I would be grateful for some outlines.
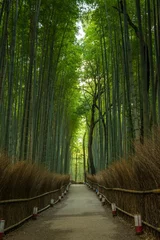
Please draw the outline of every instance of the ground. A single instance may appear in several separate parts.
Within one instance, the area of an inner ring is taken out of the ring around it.
[[[15,231],[11,232],[5,236],[4,240],[37,240],[41,239],[46,240],[109,240],[141,240],[139,239],[151,240],[151,238],[144,235],[140,236],[135,235],[135,228],[118,217],[112,217],[111,209],[107,207],[103,207],[101,203],[95,193],[87,188],[87,186],[83,185],[71,185],[68,195],[59,203],[55,205],[39,215],[37,220],[31,220],[26,223]]]

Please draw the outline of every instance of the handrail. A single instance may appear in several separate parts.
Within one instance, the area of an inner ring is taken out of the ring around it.
[[[144,191],[128,190],[119,188],[107,188],[103,186],[98,184],[99,183],[95,183],[91,181],[88,181],[88,183],[91,183],[96,185],[100,187],[105,189],[106,190],[111,190],[120,191],[122,190],[123,192],[134,193],[142,193],[140,194],[145,193],[153,193],[157,194],[160,193],[160,189],[156,189],[152,190]],[[158,228],[146,222],[147,221],[142,220],[142,223],[147,226],[151,228],[160,233],[160,228]],[[123,210],[117,206],[115,207],[121,212],[122,212],[127,215],[133,218],[134,218],[134,215],[125,211],[126,210]],[[111,203],[107,198],[105,195],[100,192],[101,195],[105,198],[107,202],[111,205]]]
[[[59,189],[57,189],[53,191],[48,192],[44,194],[37,196],[33,198],[25,199],[13,199],[15,203],[16,202],[20,202],[20,200],[27,201],[27,200],[29,201],[36,198],[42,197],[51,193],[52,193],[56,192],[69,185],[70,184],[66,184],[64,185]],[[31,215],[23,219],[17,223],[4,229],[4,232],[7,232],[17,227],[32,217],[34,215]],[[45,210],[49,208],[51,206],[49,205],[48,205],[42,209],[40,209],[39,208],[38,213],[40,213]],[[59,202],[59,198],[57,201],[55,201],[53,205],[57,204]],[[9,201],[11,200],[6,200],[5,203],[13,203]],[[1,201],[0,203],[3,202],[5,201]]]
[[[17,199],[4,200],[0,201],[0,205],[3,204],[11,203],[20,202],[26,202],[34,200],[45,196],[59,191],[63,188],[69,184],[66,184],[64,185],[59,189],[58,189],[48,192],[45,193],[31,198]]]
[[[130,193],[141,194],[149,194],[151,193],[156,194],[160,194],[160,189],[155,189],[143,191],[141,190],[132,190],[120,188],[106,188],[106,187],[94,182],[90,181],[87,181],[98,186],[104,189],[110,191],[108,190],[114,191],[118,191]]]
[[[20,225],[31,218],[32,218],[33,215],[31,215],[27,217],[15,224],[11,226],[9,226],[9,227],[4,229],[4,232],[7,232],[14,228],[18,227]],[[38,210],[38,213],[40,213],[45,210],[49,208],[51,206],[49,205],[48,205],[42,209]],[[59,202],[58,201],[58,199],[55,203],[54,201],[54,205]]]

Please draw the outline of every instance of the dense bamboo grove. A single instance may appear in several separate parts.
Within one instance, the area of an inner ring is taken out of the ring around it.
[[[159,188],[160,180],[160,151],[159,147],[160,101],[160,0],[154,0],[28,0],[0,0],[0,200],[18,198],[29,198],[54,189],[59,188],[70,180],[70,176],[65,174],[71,173],[71,164],[75,172],[74,181],[79,180],[80,168],[84,168],[84,177],[110,188],[122,188],[136,190],[147,190]],[[117,203],[121,208],[126,200],[125,211],[136,213],[140,204],[142,208],[142,217],[147,221],[157,227],[160,219],[156,211],[151,211],[159,207],[159,196],[146,196],[143,206],[141,196],[137,198],[131,195],[125,199],[119,192],[116,196]],[[76,36],[80,22],[86,35],[79,40]],[[42,207],[48,204],[49,197],[44,200]],[[40,166],[45,166],[45,170],[40,168]],[[4,209],[1,206],[1,216]],[[26,215],[22,211],[22,218]],[[58,173],[57,174],[49,173],[49,171]],[[116,200],[110,195],[112,201]],[[86,175],[87,171],[92,175]],[[128,206],[128,201],[132,203]]]
[[[113,162],[121,158],[128,159],[135,151],[134,142],[144,143],[144,139],[157,137],[153,134],[153,129],[159,125],[160,119],[160,89],[159,85],[160,73],[160,48],[159,44],[160,34],[160,4],[158,0],[138,0],[134,1],[128,0],[119,1],[103,0],[75,0],[71,1],[58,0],[54,1],[34,0],[27,1],[21,0],[5,0],[0,2],[0,149],[12,158],[12,162],[23,159],[34,163],[43,164],[51,171],[68,174],[73,153],[73,147],[80,121],[85,121],[86,126],[83,144],[84,168],[88,165],[88,171],[93,174],[107,167]],[[84,38],[78,41],[76,37],[78,21],[81,21],[85,32]],[[77,151],[82,152],[82,148]]]
[[[92,10],[84,14],[83,23],[86,34],[83,44],[83,65],[84,69],[82,79],[82,90],[84,94],[84,101],[81,107],[83,109],[87,124],[88,138],[88,155],[90,172],[94,174],[98,171],[107,167],[113,162],[119,159],[123,158],[127,160],[129,156],[135,153],[134,142],[144,143],[144,139],[149,137],[154,138],[153,131],[155,126],[159,126],[160,92],[160,87],[159,83],[160,79],[159,69],[160,51],[159,40],[160,34],[159,30],[160,24],[160,5],[159,1],[140,0],[132,1],[128,0],[118,1],[96,0]]]
[[[9,0],[0,1],[0,114],[0,148],[11,157],[13,162],[18,161],[15,159],[27,159],[33,163],[43,163],[49,170],[67,174],[69,170],[72,135],[78,121],[74,113],[78,96],[77,83],[79,60],[80,60],[79,49],[75,36],[76,30],[76,23],[78,16],[78,7],[76,1],[49,1],[33,0],[29,1],[19,0],[13,1]]]

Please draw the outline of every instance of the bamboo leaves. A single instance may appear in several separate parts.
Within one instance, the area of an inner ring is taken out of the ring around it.
[[[70,147],[72,135],[76,128],[77,119],[74,126],[72,121],[73,115],[72,111],[75,111],[76,98],[78,97],[78,91],[72,91],[77,85],[77,70],[79,66],[80,56],[79,47],[75,42],[76,24],[78,13],[78,8],[75,1],[54,1],[32,0],[27,2],[22,0],[14,1],[3,1],[0,16],[1,23],[0,68],[1,72],[0,79],[1,112],[0,121],[0,132],[1,136],[0,147],[7,151],[9,156],[17,157],[20,159],[27,159],[32,162],[42,163],[51,171],[63,172],[67,173],[69,171],[70,153]]]

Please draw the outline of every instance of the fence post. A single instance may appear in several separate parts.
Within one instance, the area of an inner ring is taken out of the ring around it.
[[[102,200],[102,206],[106,205],[105,204],[105,197],[103,197]]]
[[[4,232],[5,220],[1,219],[0,222],[0,240],[2,240],[4,235]]]
[[[33,215],[32,217],[35,221],[37,219],[38,213],[38,207],[34,207],[33,210]]]
[[[102,195],[100,193],[99,198],[101,202],[102,199]]]
[[[111,204],[112,212],[113,217],[117,215],[116,206],[116,204],[114,203]]]
[[[136,234],[142,234],[143,232],[142,222],[141,215],[140,214],[136,214],[135,216],[134,214],[135,228]]]
[[[50,204],[51,207],[53,207],[54,203],[54,199],[51,199]]]

